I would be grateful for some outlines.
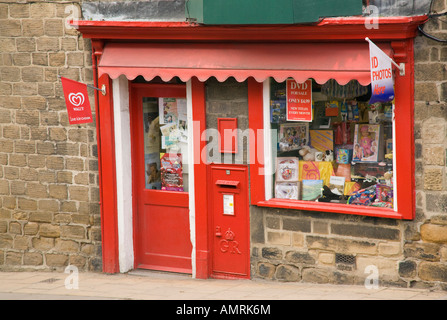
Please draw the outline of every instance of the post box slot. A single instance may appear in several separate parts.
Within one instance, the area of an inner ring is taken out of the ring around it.
[[[222,188],[237,188],[239,185],[239,181],[222,180],[218,180],[214,183],[218,186]]]

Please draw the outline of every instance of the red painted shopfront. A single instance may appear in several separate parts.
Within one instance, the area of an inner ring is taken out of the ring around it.
[[[250,242],[249,207],[256,206],[352,214],[399,219],[413,219],[415,214],[414,141],[413,135],[414,83],[413,41],[418,26],[426,20],[425,16],[420,17],[386,18],[380,20],[380,28],[367,30],[364,18],[325,19],[315,25],[261,26],[207,26],[185,23],[89,21],[78,21],[78,28],[83,36],[92,40],[95,81],[96,87],[107,86],[107,95],[98,94],[96,101],[98,144],[100,169],[103,257],[104,272],[119,273],[123,250],[131,250],[133,259],[129,268],[144,268],[191,273],[197,278],[220,277],[250,278]],[[271,182],[264,173],[269,163],[264,156],[271,143],[266,137],[266,94],[272,83],[281,83],[290,77],[300,83],[312,78],[318,87],[333,78],[342,86],[355,79],[362,87],[370,84],[369,53],[365,37],[369,37],[397,62],[406,64],[404,76],[395,70],[395,101],[393,118],[394,156],[394,208],[362,207],[338,203],[313,202],[301,200],[280,199],[271,194]],[[246,165],[219,165],[210,163],[201,155],[208,142],[203,137],[206,126],[206,92],[205,83],[212,76],[221,82],[232,76],[239,82],[246,81],[248,89],[248,128],[255,134],[249,135],[250,163]],[[145,136],[151,128],[145,125],[153,111],[154,116],[162,116],[160,105],[167,105],[172,101],[176,101],[176,108],[185,109],[184,119],[189,125],[185,143],[188,153],[182,153],[184,162],[189,159],[188,167],[183,166],[182,189],[151,190],[147,180],[151,162],[145,162]],[[117,100],[121,93],[121,101],[127,100],[129,113],[132,172],[131,176],[132,196],[132,243],[131,247],[119,246],[124,234],[119,232],[119,187],[117,181],[116,138],[116,116]],[[125,89],[114,84],[121,75],[126,77]]]

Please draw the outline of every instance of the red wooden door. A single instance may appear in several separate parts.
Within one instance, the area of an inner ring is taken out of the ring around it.
[[[187,187],[188,170],[186,155],[187,146],[186,107],[186,89],[184,85],[158,84],[131,84],[131,115],[133,190],[135,265],[138,268],[187,273],[191,273],[191,258],[192,246],[190,240],[189,211],[189,199]]]
[[[210,165],[209,211],[211,215],[212,261],[212,272],[211,276],[217,278],[250,278],[250,249],[249,236],[248,175],[246,166],[242,166]]]

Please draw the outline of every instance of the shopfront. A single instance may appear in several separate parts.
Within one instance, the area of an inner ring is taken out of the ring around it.
[[[105,85],[109,94],[97,96],[97,123],[101,178],[103,260],[105,272],[123,272],[137,268],[190,273],[197,278],[250,278],[253,268],[250,264],[254,254],[252,243],[257,227],[253,212],[257,210],[283,210],[292,216],[295,211],[340,215],[376,217],[409,221],[415,218],[414,103],[414,66],[413,41],[418,26],[426,20],[425,16],[381,19],[380,29],[366,29],[365,18],[327,18],[313,25],[265,26],[207,26],[185,23],[91,21],[79,21],[79,29],[84,37],[92,39],[94,70],[98,87]],[[370,105],[371,90],[370,53],[365,37],[369,37],[398,64],[404,64],[404,73],[394,68],[394,101]]]

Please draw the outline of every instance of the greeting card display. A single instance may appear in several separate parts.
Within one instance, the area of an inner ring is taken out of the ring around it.
[[[279,151],[283,152],[286,151],[298,150],[303,146],[308,144],[309,140],[309,123],[285,123],[280,125],[279,136],[278,143],[279,141]]]
[[[299,198],[300,189],[299,186],[299,182],[290,182],[292,183],[287,182],[284,182],[280,183],[276,183],[275,188],[275,198],[282,199],[287,199],[298,200]]]
[[[302,200],[313,201],[314,201],[321,197],[323,188],[323,180],[303,180],[302,183]]]
[[[381,125],[363,124],[356,124],[355,126],[354,139],[353,162],[377,162],[383,159],[383,140],[381,128]]]
[[[294,157],[280,157],[276,159],[276,182],[297,182],[299,177],[299,162],[298,158]]]
[[[161,190],[174,191],[184,191],[183,186],[183,180],[182,155],[177,153],[160,153],[161,175]]]

